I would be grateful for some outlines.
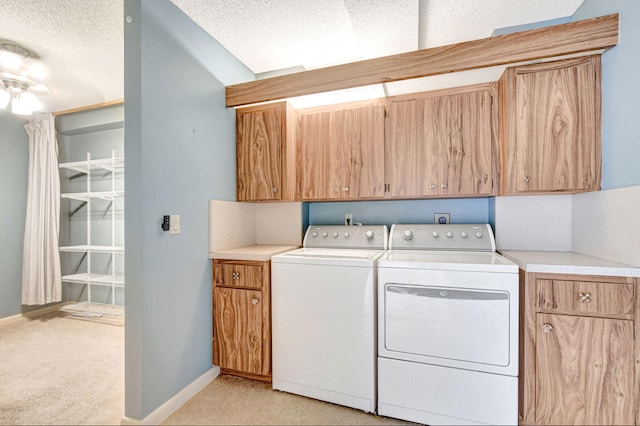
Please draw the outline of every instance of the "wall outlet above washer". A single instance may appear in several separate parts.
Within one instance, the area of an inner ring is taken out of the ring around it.
[[[434,223],[437,224],[449,224],[450,222],[450,213],[435,213],[434,216]]]

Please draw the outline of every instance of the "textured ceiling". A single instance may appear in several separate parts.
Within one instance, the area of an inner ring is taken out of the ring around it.
[[[171,0],[176,5],[256,73],[260,73],[294,67],[311,69],[490,36],[494,29],[568,16],[572,15],[583,0]],[[33,78],[47,85],[52,93],[42,98],[46,111],[58,111],[123,98],[123,4],[123,0],[0,0],[0,41],[12,41],[31,50],[40,58],[31,60]]]

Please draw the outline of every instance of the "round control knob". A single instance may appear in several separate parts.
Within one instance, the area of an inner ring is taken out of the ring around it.
[[[339,235],[336,231],[333,235],[334,238],[337,238]]]
[[[348,239],[350,235],[348,232],[345,232],[344,237],[346,239]]]
[[[476,232],[475,236],[478,238],[482,238],[483,236],[482,232]]]
[[[327,238],[328,237],[328,233],[325,232],[322,234],[323,238]]]
[[[448,238],[452,238],[453,237],[453,233],[449,231],[449,232],[446,233],[446,235]]]
[[[375,234],[373,231],[366,231],[365,234],[366,239],[368,240],[372,240],[374,238]]]
[[[439,233],[434,231],[432,234],[433,239],[434,238],[438,238],[439,237]]]
[[[463,232],[465,231],[461,232],[461,237],[463,238],[467,238],[468,235],[467,232]]]
[[[405,230],[402,234],[402,238],[407,241],[412,240],[414,236],[414,233],[410,230]]]
[[[315,238],[319,235],[318,234],[317,232],[312,232],[312,234],[311,234],[313,238]]]

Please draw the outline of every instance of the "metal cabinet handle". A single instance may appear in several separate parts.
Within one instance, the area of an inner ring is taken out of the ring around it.
[[[542,326],[543,333],[549,333],[553,330],[553,326],[550,324],[547,323]]]
[[[342,188],[343,192],[346,192],[350,190],[351,189],[347,186]]]
[[[530,179],[530,177],[529,176],[525,176],[523,180],[524,183],[529,183]]]
[[[278,190],[277,187],[273,187],[272,190],[273,193],[277,193]]]
[[[578,303],[591,303],[591,294],[589,293],[581,293],[583,292],[579,293],[577,300],[580,302]]]
[[[448,188],[448,184],[441,184],[441,188],[446,189]]]
[[[335,192],[339,192],[339,188],[338,187],[334,187],[333,190]]]
[[[236,280],[240,278],[240,273],[235,271],[232,274],[232,279]]]
[[[435,189],[436,187],[436,185],[432,183],[432,184],[429,185],[430,190],[431,189]]]
[[[253,305],[257,305],[259,303],[259,299],[257,297],[253,297],[251,301],[251,302]]]

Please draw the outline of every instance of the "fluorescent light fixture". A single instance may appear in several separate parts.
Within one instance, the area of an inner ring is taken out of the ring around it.
[[[382,84],[372,85],[321,93],[296,97],[287,99],[292,106],[297,109],[311,108],[317,106],[328,105],[351,102],[381,98],[385,97],[385,93]]]

